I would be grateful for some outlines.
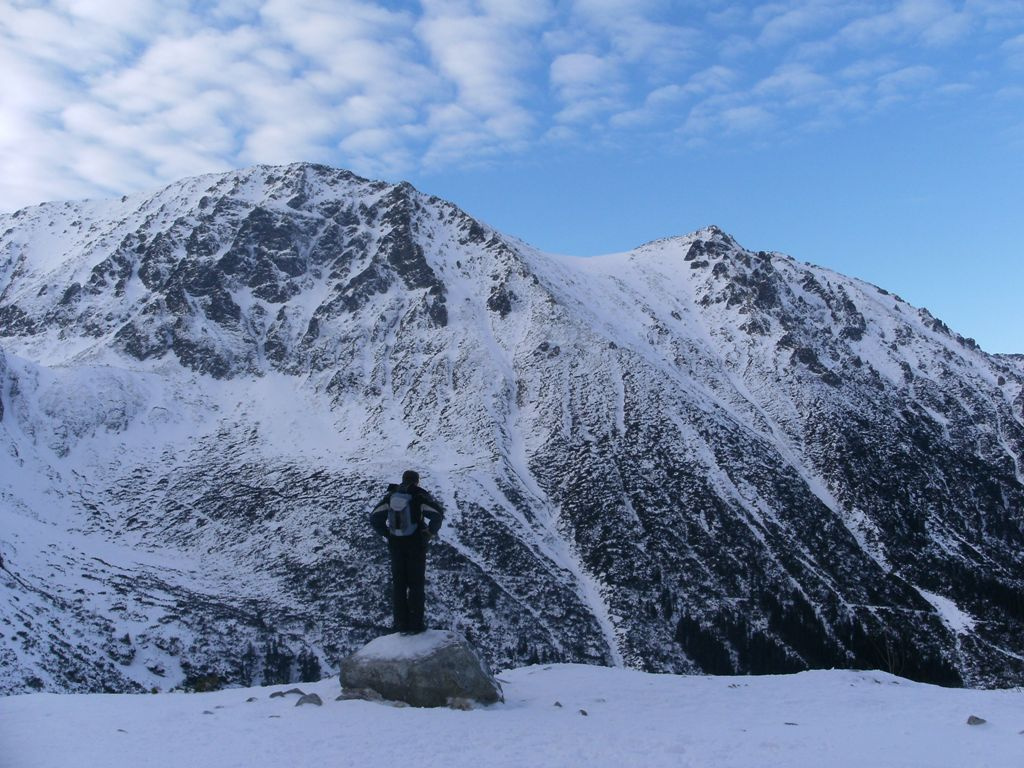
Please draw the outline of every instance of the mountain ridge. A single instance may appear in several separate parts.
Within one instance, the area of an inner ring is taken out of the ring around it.
[[[468,631],[496,667],[543,660],[629,665],[654,671],[763,672],[822,666],[881,666],[933,682],[1005,684],[1021,672],[1020,606],[1024,432],[1024,370],[1013,357],[988,355],[933,317],[877,287],[775,253],[747,251],[717,226],[603,257],[558,257],[506,237],[437,197],[320,166],[296,164],[187,179],[153,195],[95,204],[55,204],[0,218],[0,389],[4,504],[15,532],[0,551],[25,582],[2,612],[5,689],[89,690],[165,686],[211,670],[233,683],[288,680],[328,667],[385,622],[385,557],[362,521],[381,485],[408,465],[418,465],[449,510],[449,523],[432,556],[430,601],[438,621]],[[928,596],[939,596],[978,621],[952,631]],[[42,615],[57,642],[31,638]],[[112,549],[105,566],[86,557],[87,548]]]

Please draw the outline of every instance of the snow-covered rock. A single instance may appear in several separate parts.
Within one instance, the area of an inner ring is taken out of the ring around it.
[[[387,699],[422,707],[449,706],[453,701],[468,700],[488,704],[502,700],[501,687],[474,649],[462,635],[449,631],[429,630],[415,635],[395,633],[377,638],[342,661],[339,679],[343,689],[371,689]]]

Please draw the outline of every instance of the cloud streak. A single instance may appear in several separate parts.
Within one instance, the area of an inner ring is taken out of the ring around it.
[[[1024,7],[999,0],[867,0],[782,0],[709,11],[656,0],[521,0],[441,0],[380,4],[356,0],[233,0],[200,13],[194,3],[136,0],[113,14],[97,0],[17,1],[0,7],[0,60],[6,83],[0,102],[0,209],[8,210],[45,199],[116,194],[159,185],[182,176],[261,162],[324,161],[372,175],[391,175],[505,157],[556,144],[618,135],[624,144],[675,135],[681,143],[771,138],[943,94],[948,99],[978,99],[1006,93],[1005,74],[1024,70]]]

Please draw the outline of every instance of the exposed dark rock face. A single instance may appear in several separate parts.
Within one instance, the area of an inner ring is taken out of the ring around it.
[[[167,194],[145,201],[135,215],[138,227],[128,233],[92,268],[86,285],[74,281],[50,302],[35,296],[33,316],[25,312],[18,302],[6,302],[0,311],[3,335],[30,335],[42,326],[102,338],[113,334],[117,347],[140,361],[172,354],[186,367],[219,378],[261,374],[267,336],[266,305],[287,312],[291,300],[328,280],[335,295],[320,305],[318,320],[356,312],[397,284],[415,294],[423,322],[437,328],[447,323],[444,286],[427,262],[416,228],[421,224],[419,195],[409,186],[389,187],[321,166],[292,166],[281,176],[225,177],[215,181],[197,201],[167,200]],[[82,248],[92,256],[125,229],[125,221],[95,223]],[[284,369],[294,369],[295,361],[282,358],[282,347],[271,339],[272,359]],[[265,200],[253,200],[247,193],[253,183],[262,183]],[[145,294],[126,296],[126,287],[134,275]],[[243,308],[236,302],[240,296],[261,301]],[[220,342],[229,338],[233,351],[228,355]],[[343,188],[338,197],[324,197],[339,186]],[[308,190],[281,199],[301,187]]]
[[[747,251],[717,227],[644,246],[628,255],[579,261],[549,256],[502,237],[442,200],[321,166],[294,165],[185,180],[149,198],[113,203],[48,204],[0,220],[0,550],[5,597],[0,601],[0,690],[146,690],[213,676],[229,685],[315,680],[381,632],[388,618],[386,553],[364,523],[368,507],[403,468],[417,466],[450,513],[430,556],[428,609],[435,626],[458,627],[496,668],[551,660],[628,665],[661,672],[778,672],[825,666],[874,667],[944,684],[1017,684],[1024,668],[1024,356],[986,354],[930,315],[875,287],[775,254]]]

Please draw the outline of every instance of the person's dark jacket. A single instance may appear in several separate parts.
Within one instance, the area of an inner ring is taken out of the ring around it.
[[[424,541],[437,534],[443,522],[444,511],[442,506],[426,491],[418,486],[405,486],[397,484],[390,484],[386,493],[370,514],[370,524],[379,535],[392,538],[387,525],[387,521],[390,495],[397,490],[411,494],[410,508],[413,520],[417,522],[418,530],[413,537]]]

